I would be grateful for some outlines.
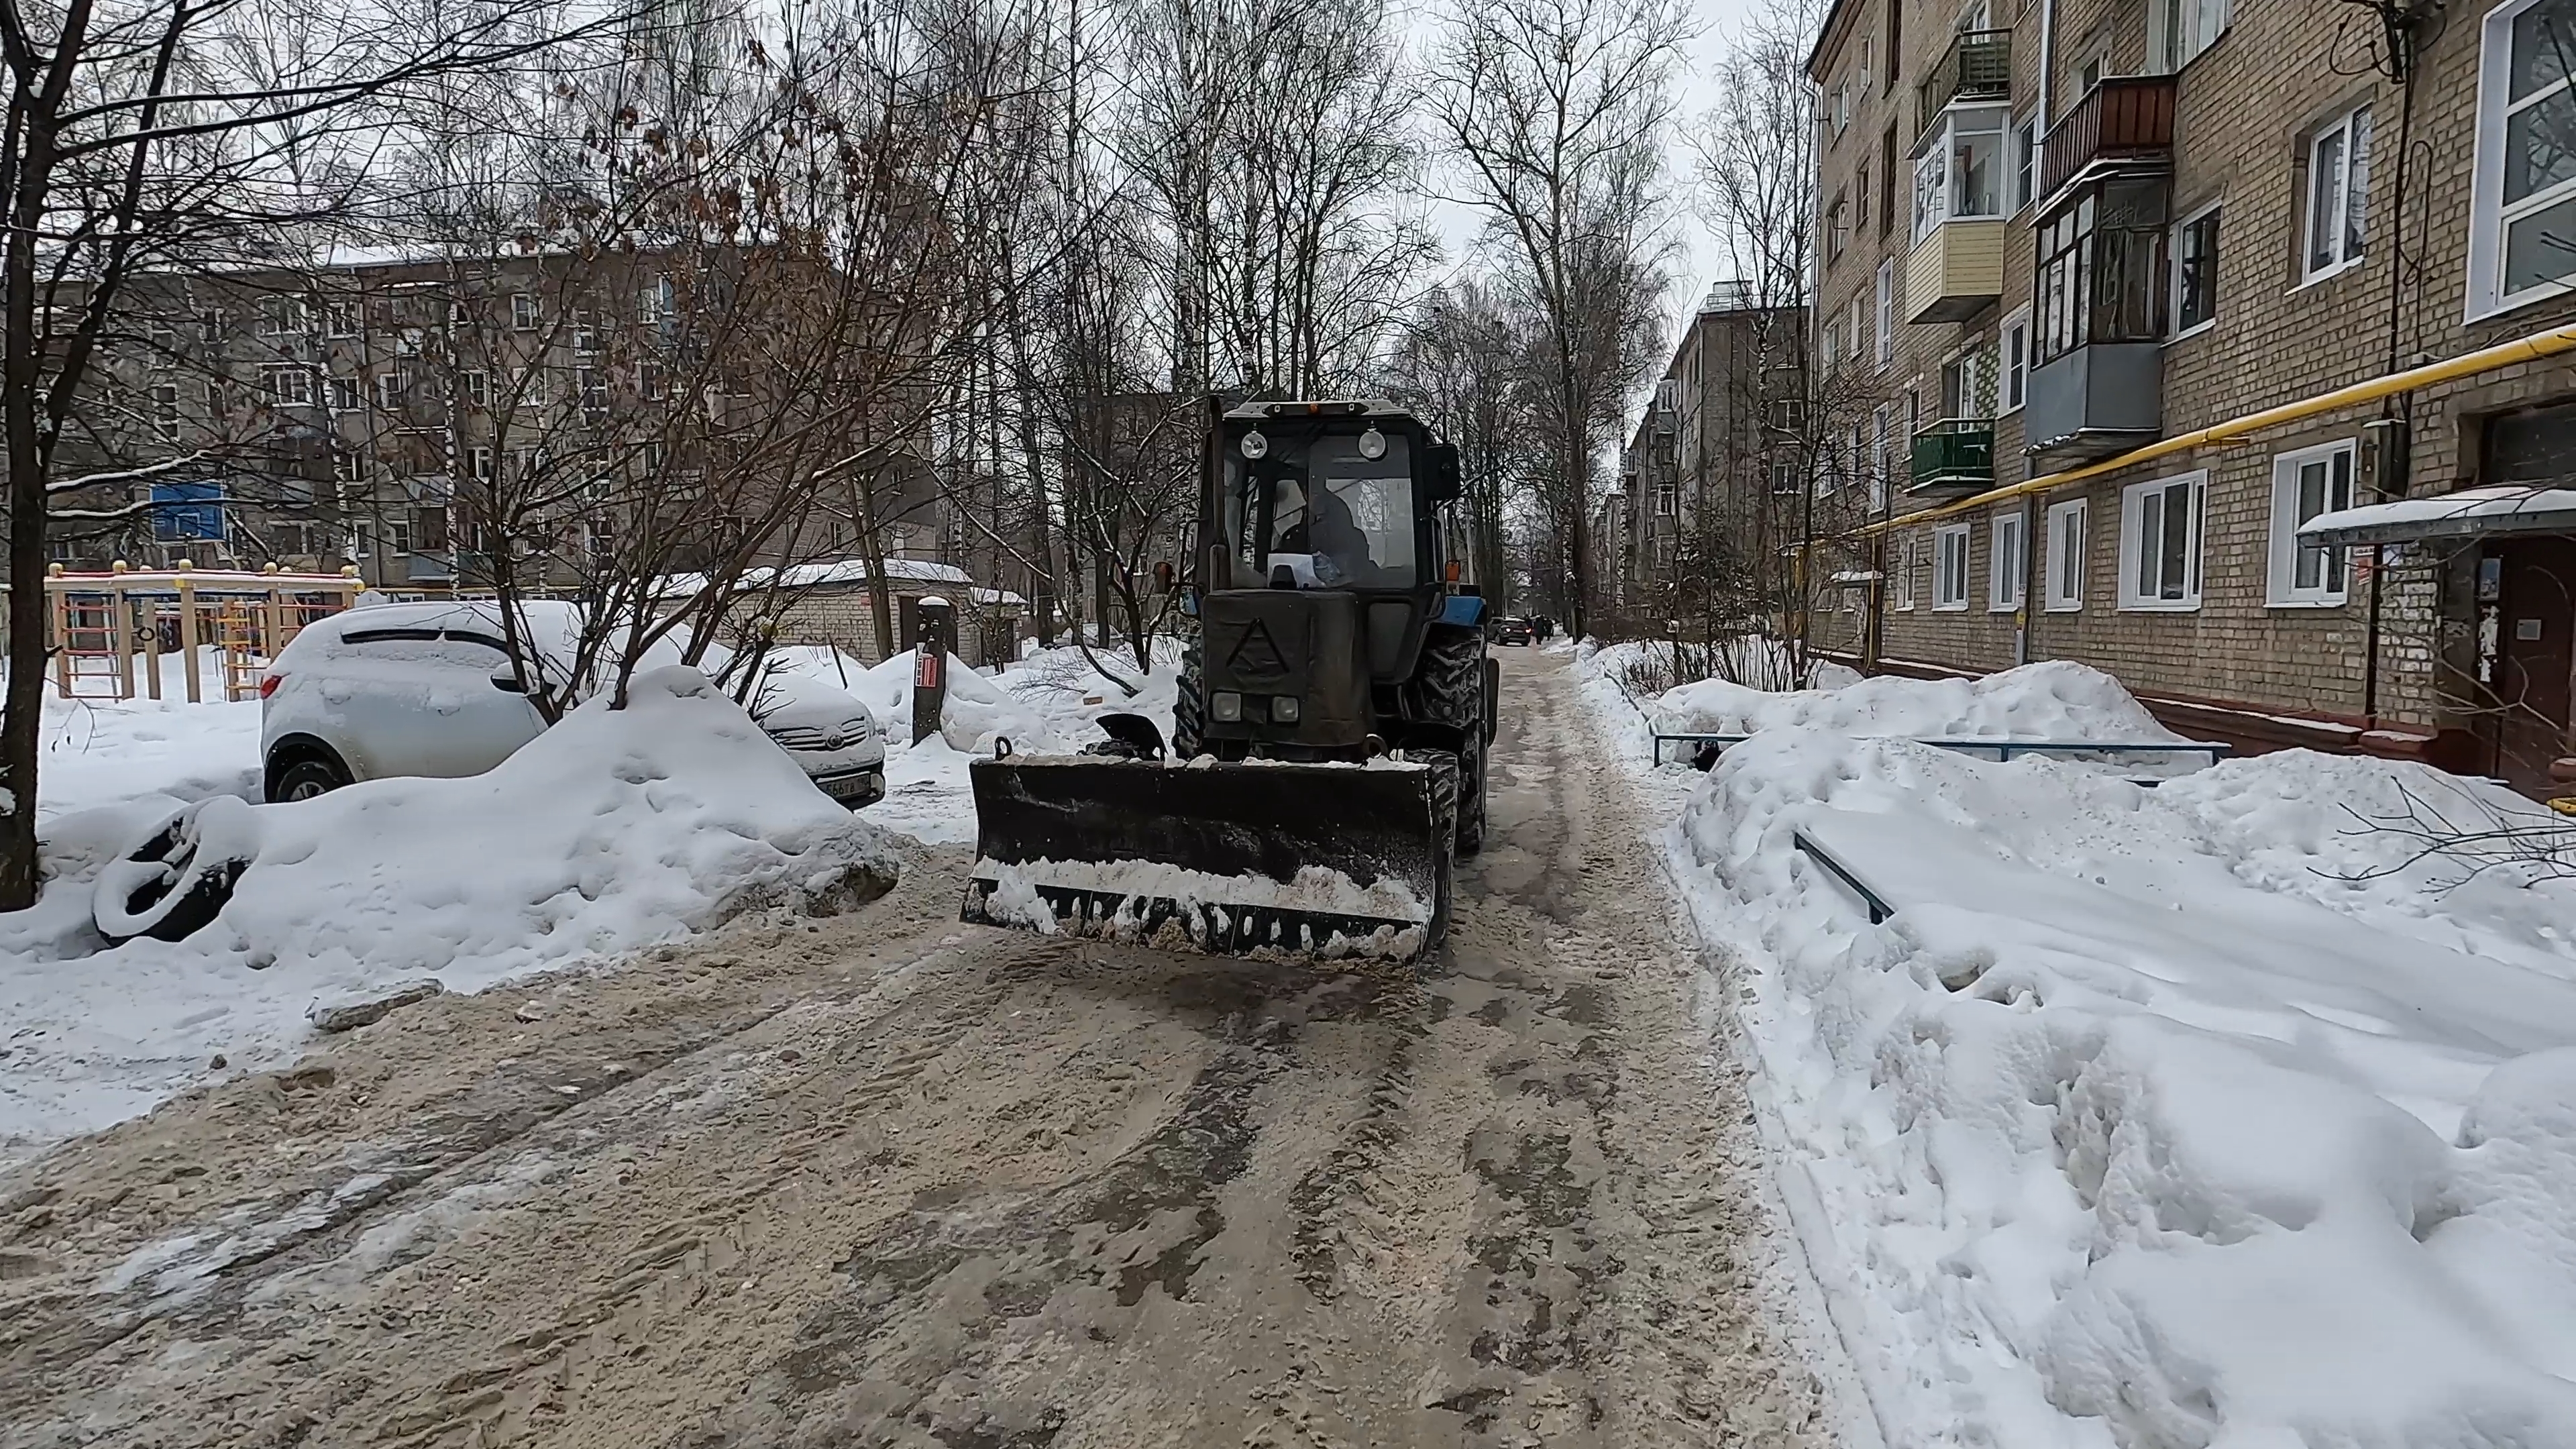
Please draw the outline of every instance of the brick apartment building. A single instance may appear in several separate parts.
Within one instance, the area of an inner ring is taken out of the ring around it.
[[[2324,0],[1838,0],[1808,63],[1819,92],[1819,359],[1879,381],[1901,423],[1881,530],[1845,540],[1846,609],[1824,615],[1819,639],[1892,670],[1983,671],[2041,658],[2074,658],[2112,671],[2178,728],[2255,747],[2293,744],[2417,755],[2543,790],[2567,740],[2576,517],[2532,493],[2476,522],[2438,504],[2412,519],[2301,536],[2318,514],[2490,485],[2549,485],[2576,466],[2576,332],[2576,183],[2576,101],[2562,57],[2576,56],[2576,0],[2396,10],[2401,65],[2375,12]],[[2383,377],[2385,396],[2326,396]]]
[[[716,369],[693,401],[678,390],[721,328],[767,325],[732,310],[776,305],[789,289],[773,286],[745,301],[749,256],[684,259],[651,251],[582,260],[532,245],[469,259],[393,248],[339,248],[312,266],[136,278],[82,413],[83,464],[147,474],[78,501],[121,520],[61,523],[49,545],[54,560],[76,570],[132,564],[332,571],[354,564],[369,585],[402,595],[488,588],[490,559],[469,501],[496,470],[544,469],[623,477],[623,491],[701,487],[733,432],[756,431],[789,404],[762,396],[758,368]],[[867,489],[889,554],[942,562],[970,537],[916,446],[899,442]],[[626,521],[624,506],[581,507],[569,480],[540,555],[522,561],[522,581],[565,588],[576,582],[583,551],[610,548]],[[859,494],[830,493],[775,551],[797,561],[831,557],[857,544]]]
[[[1810,496],[1798,483],[1811,472],[1809,451],[1799,440],[1808,338],[1804,307],[1767,307],[1742,283],[1715,286],[1694,314],[1646,413],[1623,450],[1620,487],[1599,511],[1597,548],[1606,561],[1604,592],[1623,619],[1652,623],[1727,606],[1725,597],[1711,598],[1711,579],[1732,580],[1739,593],[1779,559],[1782,547],[1815,523],[1803,514]]]

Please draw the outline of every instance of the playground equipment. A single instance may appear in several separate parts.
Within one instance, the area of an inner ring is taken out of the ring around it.
[[[201,703],[206,694],[204,647],[214,647],[214,683],[225,700],[256,698],[263,668],[294,634],[313,621],[348,608],[365,586],[351,567],[338,574],[285,573],[272,565],[258,572],[199,570],[183,559],[165,571],[135,571],[119,560],[108,573],[66,571],[60,564],[49,567],[46,582],[56,687],[64,697],[136,698],[139,672],[145,697],[163,699],[163,654],[175,651],[186,700]]]

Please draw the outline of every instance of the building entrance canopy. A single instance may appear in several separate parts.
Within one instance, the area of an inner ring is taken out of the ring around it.
[[[2511,535],[2576,534],[2576,489],[2527,485],[2475,487],[2437,496],[2403,499],[2319,514],[2298,527],[2301,541],[2338,547]]]

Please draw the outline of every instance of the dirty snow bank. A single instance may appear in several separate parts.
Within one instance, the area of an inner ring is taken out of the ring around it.
[[[976,834],[967,766],[976,758],[991,755],[997,740],[1006,737],[1020,754],[1070,753],[1103,737],[1094,722],[1104,713],[1144,714],[1169,739],[1178,678],[1177,647],[1158,653],[1154,671],[1139,678],[1125,651],[1094,651],[1142,691],[1131,698],[1084,659],[1081,650],[1069,646],[1036,652],[1016,665],[987,674],[951,656],[941,733],[913,745],[911,709],[914,655],[901,653],[872,668],[826,658],[796,666],[845,685],[866,704],[886,730],[888,798],[862,812],[870,820],[930,842],[971,844]]]
[[[105,951],[88,926],[88,885],[108,858],[154,818],[155,800],[64,816],[48,824],[49,865],[57,872],[37,908],[0,921],[0,1158],[141,1112],[202,1074],[219,1053],[236,1069],[287,1060],[306,1038],[308,1008],[425,975],[469,991],[584,958],[629,952],[764,904],[825,906],[892,881],[897,863],[886,836],[824,797],[740,709],[693,670],[671,668],[637,676],[625,711],[588,703],[485,775],[460,779],[391,779],[360,783],[306,802],[234,807],[248,816],[257,854],[220,918],[181,944],[139,940]]]
[[[2576,883],[2510,862],[2474,876],[2379,822],[2554,821],[2501,791],[2413,765],[2294,752],[2233,761],[2153,789],[2051,761],[1986,762],[1867,732],[1954,730],[2012,682],[2001,719],[2106,739],[2146,728],[2133,702],[2062,666],[1966,689],[1883,679],[1823,699],[1725,700],[1741,719],[1778,720],[1703,777],[1669,766],[1650,781],[1690,792],[1665,840],[1703,931],[1735,949],[1741,1004],[1804,1242],[1892,1446],[1991,1445],[2001,1449],[2496,1449],[2576,1444],[2576,1048]],[[1895,911],[1882,925],[1793,842],[1801,834],[1835,854]],[[1586,689],[1613,727],[1625,705]]]

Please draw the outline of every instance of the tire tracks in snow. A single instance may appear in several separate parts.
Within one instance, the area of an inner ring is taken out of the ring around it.
[[[232,1083],[0,1179],[0,1195],[52,1194],[0,1218],[0,1246],[43,1267],[0,1283],[0,1323],[32,1304],[31,1329],[0,1328],[0,1444],[919,1446],[1823,1444],[1813,1379],[1781,1350],[1760,1276],[1769,1255],[1744,1104],[1689,1017],[1692,974],[1617,778],[1580,727],[1555,660],[1509,652],[1492,846],[1464,873],[1448,959],[1423,974],[1269,967],[954,926],[959,853],[924,851],[895,895],[838,921],[752,925],[603,974],[415,1008],[317,1053],[303,1077]]]

